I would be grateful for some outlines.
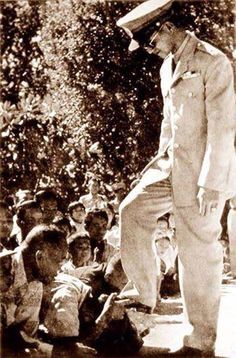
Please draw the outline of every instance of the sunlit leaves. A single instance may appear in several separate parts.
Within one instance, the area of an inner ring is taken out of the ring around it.
[[[83,184],[87,172],[96,174],[108,184],[120,176],[127,184],[137,175],[153,154],[157,151],[162,117],[162,101],[159,84],[159,69],[161,62],[155,58],[148,58],[142,51],[130,55],[127,51],[129,40],[123,31],[116,26],[116,20],[134,6],[134,2],[97,0],[89,1],[65,0],[48,0],[40,1],[19,0],[4,2],[2,6],[2,73],[0,79],[2,87],[2,102],[0,107],[2,148],[2,164],[3,183],[7,190],[13,191],[20,187],[32,189],[36,185],[56,185],[63,195],[73,199],[77,195],[84,190]],[[211,42],[224,51],[231,58],[236,57],[234,52],[232,0],[206,1],[183,2],[182,22],[188,21],[191,15],[193,19],[190,29],[195,31],[200,38]]]

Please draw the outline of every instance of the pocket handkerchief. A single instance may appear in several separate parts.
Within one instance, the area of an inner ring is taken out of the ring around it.
[[[200,76],[200,73],[198,72],[193,72],[189,71],[187,72],[182,75],[182,79],[188,79],[198,77]]]

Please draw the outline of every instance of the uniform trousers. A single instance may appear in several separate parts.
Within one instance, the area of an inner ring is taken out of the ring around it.
[[[180,284],[185,313],[193,328],[192,333],[184,338],[184,345],[204,350],[214,349],[220,300],[223,259],[222,248],[218,240],[221,230],[220,220],[225,203],[224,198],[220,199],[217,210],[206,216],[200,216],[197,200],[187,206],[179,207],[174,202],[170,176],[165,179],[147,185],[141,180],[137,186],[131,191],[121,204],[120,209],[121,253],[122,264],[130,282],[127,288],[131,285],[138,291],[138,299],[141,303],[154,308],[156,303],[156,265],[152,242],[152,237],[157,224],[157,218],[172,210],[175,218],[179,258]]]

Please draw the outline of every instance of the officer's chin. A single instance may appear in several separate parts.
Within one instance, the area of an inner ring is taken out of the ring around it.
[[[165,59],[167,55],[167,54],[157,49],[154,49],[153,54],[154,55],[155,55],[161,58],[161,59]]]
[[[164,54],[156,48],[147,48],[149,47],[145,48],[145,50],[148,54],[153,56],[157,56],[163,59],[167,56]]]

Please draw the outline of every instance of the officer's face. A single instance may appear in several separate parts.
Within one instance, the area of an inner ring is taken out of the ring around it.
[[[164,59],[173,49],[174,47],[173,39],[173,35],[167,23],[164,23],[158,31],[156,31],[151,35],[149,43],[143,48],[150,54],[158,55],[160,57]]]

